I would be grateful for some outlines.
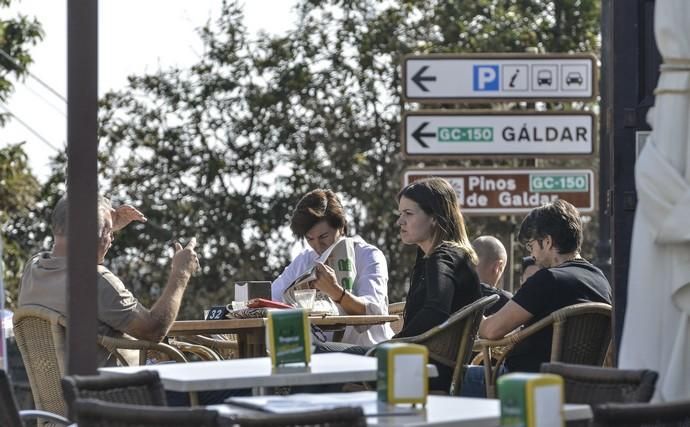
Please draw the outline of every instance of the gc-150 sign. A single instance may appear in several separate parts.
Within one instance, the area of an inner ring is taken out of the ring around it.
[[[523,155],[527,156],[580,155],[593,153],[595,136],[594,117],[592,113],[519,113],[484,111],[420,111],[405,113],[403,120],[402,138],[403,154],[409,157],[436,156],[466,156]]]
[[[438,170],[420,169],[405,171],[402,184],[406,185],[416,180],[432,176],[443,177],[452,185],[458,196],[462,211],[467,214],[486,214],[501,215],[526,213],[538,206],[560,199],[570,202],[582,213],[591,213],[594,209],[594,173],[590,170],[563,169],[559,170],[533,169],[518,170],[514,169],[460,170],[442,169]]]

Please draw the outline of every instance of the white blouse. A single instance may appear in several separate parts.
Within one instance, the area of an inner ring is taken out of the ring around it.
[[[352,293],[365,300],[366,314],[371,315],[383,315],[388,314],[388,302],[387,291],[388,273],[386,260],[382,252],[374,246],[367,243],[359,236],[354,236],[354,242],[356,275],[353,287]],[[276,301],[283,301],[283,292],[299,275],[313,266],[319,255],[309,246],[295,258],[272,284],[272,299]],[[348,326],[345,331],[342,342],[365,346],[370,346],[389,339],[394,335],[389,323],[381,325],[361,326]],[[342,307],[338,303],[338,308],[341,314],[347,314]]]

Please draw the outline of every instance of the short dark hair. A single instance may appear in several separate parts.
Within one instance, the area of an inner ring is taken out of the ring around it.
[[[342,230],[343,234],[347,235],[347,225],[345,213],[341,203],[337,196],[333,191],[325,189],[316,189],[304,195],[297,205],[292,217],[290,226],[293,233],[297,238],[304,238],[307,232],[316,224],[324,220],[332,227],[338,230]]]
[[[560,254],[576,252],[579,252],[583,238],[583,232],[580,214],[574,206],[565,200],[559,199],[555,201],[532,210],[523,221],[520,228],[518,239],[523,245],[532,239],[540,240],[547,236],[551,236],[555,246]]]

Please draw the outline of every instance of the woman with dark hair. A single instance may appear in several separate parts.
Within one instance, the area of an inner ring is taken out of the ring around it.
[[[332,190],[317,189],[307,193],[298,203],[291,219],[291,230],[298,239],[304,239],[308,246],[287,266],[283,272],[272,284],[272,300],[283,301],[283,294],[286,288],[301,274],[313,266],[319,256],[335,242],[347,234],[347,223],[344,210],[340,201]],[[317,279],[313,282],[315,287],[329,296],[338,306],[341,313],[353,315],[376,315],[387,314],[388,301],[387,290],[388,274],[386,258],[379,249],[367,243],[358,236],[354,236],[355,267],[356,275],[351,292],[340,285],[332,268],[324,264],[316,264]],[[365,346],[372,345],[392,337],[393,332],[388,324],[367,326],[347,327],[341,342]]]
[[[467,236],[464,219],[460,210],[455,191],[447,181],[441,178],[430,178],[416,181],[403,188],[398,195],[400,236],[403,243],[418,246],[417,258],[410,276],[410,286],[406,301],[403,329],[395,337],[405,337],[418,335],[447,320],[451,314],[481,297],[479,281],[476,271],[477,256]]]
[[[456,193],[446,180],[439,178],[430,178],[416,181],[403,188],[398,195],[400,236],[403,243],[418,246],[417,257],[410,276],[410,285],[405,305],[403,329],[393,338],[399,338],[419,335],[447,320],[453,313],[481,297],[480,284],[476,271],[477,256],[468,238],[463,217],[460,211]],[[429,386],[430,390],[449,392],[453,369],[439,363],[435,363],[439,373],[438,377],[430,379]],[[322,343],[317,345],[316,352],[340,351],[355,354],[365,354],[368,348],[344,345],[339,343]]]

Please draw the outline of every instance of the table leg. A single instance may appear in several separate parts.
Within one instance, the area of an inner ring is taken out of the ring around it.
[[[263,328],[257,328],[245,329],[237,333],[240,356],[240,358],[255,357],[263,357],[267,355],[265,341],[265,329]]]
[[[189,393],[190,401],[190,406],[199,406],[199,401],[198,392],[194,391],[190,391]]]
[[[268,394],[267,391],[268,387],[252,387],[252,395],[255,396],[267,395]]]
[[[336,342],[341,342],[343,338],[345,329],[343,328],[344,329],[335,330],[333,333],[333,341]]]

